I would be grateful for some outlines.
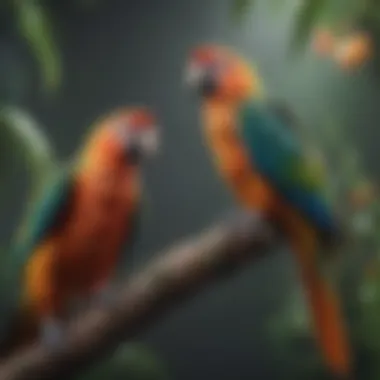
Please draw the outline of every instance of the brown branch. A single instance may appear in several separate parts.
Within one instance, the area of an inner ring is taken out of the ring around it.
[[[122,340],[134,337],[171,308],[178,305],[200,290],[208,283],[233,273],[235,269],[244,265],[248,260],[260,257],[269,251],[271,247],[276,241],[275,231],[273,227],[259,218],[249,217],[243,214],[230,222],[219,224],[199,236],[174,247],[167,252],[159,255],[146,269],[131,278],[122,288],[119,299],[111,309],[99,311],[89,311],[69,327],[67,341],[62,349],[52,352],[37,343],[32,347],[8,359],[0,368],[0,380],[51,379],[67,379],[83,370],[112,352]]]

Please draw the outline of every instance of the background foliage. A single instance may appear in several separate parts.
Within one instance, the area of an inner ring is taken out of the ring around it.
[[[328,25],[340,33],[346,32],[364,23],[378,33],[380,26],[380,3],[375,0],[279,0],[267,0],[273,7],[274,10],[279,11],[293,2],[297,7],[297,13],[294,26],[293,40],[297,45],[301,46],[307,42],[315,26],[319,24]],[[256,0],[232,0],[232,14],[240,20],[255,4]]]

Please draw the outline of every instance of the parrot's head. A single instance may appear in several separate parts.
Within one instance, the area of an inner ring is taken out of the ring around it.
[[[122,160],[126,163],[134,165],[140,164],[144,159],[153,156],[157,153],[159,145],[159,129],[153,112],[146,108],[142,107],[135,107],[133,108],[122,108],[112,112],[103,118],[98,122],[87,147],[85,155],[99,161],[103,158]]]
[[[204,98],[211,100],[217,100],[231,102],[239,102],[244,101],[259,94],[259,81],[258,76],[253,67],[249,65],[245,59],[228,48],[215,45],[205,45],[195,48],[191,53],[186,68],[185,79],[187,84],[194,89]]]

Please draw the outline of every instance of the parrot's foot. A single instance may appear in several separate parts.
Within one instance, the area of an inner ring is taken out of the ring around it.
[[[58,349],[62,347],[64,343],[64,327],[63,323],[59,320],[54,318],[47,318],[42,322],[41,329],[41,336],[42,344],[49,349]]]
[[[227,214],[226,223],[229,226],[238,234],[244,235],[250,235],[254,234],[261,238],[266,239],[271,237],[273,233],[275,228],[271,224],[264,214],[258,211],[244,209],[242,210],[233,211]]]

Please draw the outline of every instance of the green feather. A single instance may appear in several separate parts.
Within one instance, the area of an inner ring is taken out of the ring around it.
[[[290,160],[286,166],[288,171],[289,179],[300,186],[309,191],[317,191],[324,188],[326,181],[326,172],[325,167],[321,161],[317,157],[313,157],[310,153],[305,152],[303,161],[296,159]]]
[[[32,209],[26,224],[25,233],[16,243],[9,258],[12,266],[16,265],[18,268],[22,268],[32,253],[37,244],[43,240],[54,226],[65,209],[69,201],[74,184],[74,176],[72,166],[68,166],[61,169],[58,173],[54,175],[46,185],[40,197],[36,202]]]

